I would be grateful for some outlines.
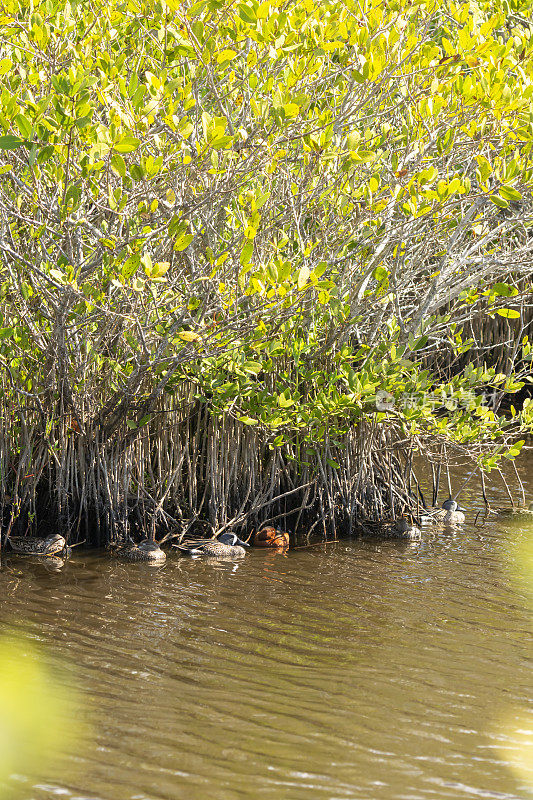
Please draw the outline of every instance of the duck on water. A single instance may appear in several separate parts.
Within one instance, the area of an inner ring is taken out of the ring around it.
[[[188,542],[173,546],[180,550],[183,554],[191,556],[232,557],[240,557],[244,556],[249,545],[232,532],[226,532],[218,535],[216,539]]]
[[[253,542],[254,547],[281,549],[288,549],[290,542],[290,537],[289,533],[273,526],[264,526],[256,532]]]
[[[466,509],[461,508],[456,501],[450,498],[443,503],[442,508],[431,511],[427,514],[421,516],[421,520],[422,524],[442,523],[455,524],[462,524],[465,520],[465,513]]]
[[[23,555],[28,555],[48,557],[53,556],[60,555],[69,556],[70,550],[64,537],[59,534],[53,534],[45,538],[40,538],[28,536],[9,536],[7,540],[14,552]]]
[[[413,522],[405,517],[403,517],[391,523],[385,523],[379,527],[380,536],[385,539],[393,539],[415,541],[419,540],[421,537],[421,531]]]
[[[121,559],[132,562],[137,562],[162,563],[166,561],[166,554],[160,547],[157,541],[150,539],[145,539],[140,542],[118,547],[115,554]]]
[[[528,508],[520,507],[520,506],[513,508],[501,508],[494,511],[493,513],[509,515],[533,515],[533,502],[530,502]]]

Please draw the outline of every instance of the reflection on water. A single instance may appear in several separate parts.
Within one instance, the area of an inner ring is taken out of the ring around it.
[[[497,723],[515,709],[523,716],[532,685],[529,658],[530,617],[525,596],[511,581],[505,556],[509,541],[527,537],[527,521],[493,518],[485,527],[466,526],[448,533],[425,532],[419,544],[352,540],[282,554],[256,549],[237,562],[190,560],[172,554],[162,568],[122,563],[97,555],[77,552],[61,571],[49,571],[45,565],[5,557],[0,575],[0,618],[4,623],[23,622],[87,689],[87,719],[97,734],[93,745],[79,752],[62,774],[16,775],[10,786],[24,784],[27,800],[61,797],[79,800],[307,800],[357,798],[364,800],[416,800],[424,798],[527,798],[529,792],[501,761],[502,744],[513,746],[513,726],[501,732]],[[462,498],[472,509],[473,495]]]
[[[37,646],[19,630],[5,631],[0,638],[0,784],[10,779],[13,773],[32,771],[36,775],[43,769],[50,769],[53,763],[56,770],[64,770],[68,757],[73,755],[84,741],[85,729],[79,718],[79,705],[77,693],[59,662],[52,663],[44,658]],[[11,781],[10,794],[19,796]],[[67,770],[72,771],[69,764]]]

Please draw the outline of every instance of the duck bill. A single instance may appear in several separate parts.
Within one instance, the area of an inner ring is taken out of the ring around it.
[[[244,547],[250,547],[249,543],[246,542],[237,537],[237,539],[236,544],[241,546]]]

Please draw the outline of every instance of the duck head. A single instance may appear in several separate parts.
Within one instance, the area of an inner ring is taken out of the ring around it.
[[[67,545],[65,538],[59,534],[50,534],[44,541],[45,548],[45,552],[51,552],[58,553],[66,551]]]
[[[467,510],[461,507],[460,507],[456,501],[451,499],[448,499],[443,503],[442,508],[446,511],[452,512],[459,511],[464,513]]]
[[[274,527],[270,525],[266,525],[261,528],[255,533],[253,542],[255,547],[267,548],[271,548],[279,550],[284,550],[288,548],[290,543],[290,539],[289,532]]]
[[[140,550],[141,549],[147,552],[156,551],[160,550],[160,547],[157,541],[149,539],[145,539],[140,542],[138,546]]]
[[[234,546],[249,547],[250,545],[242,540],[234,533],[226,532],[227,533],[222,533],[217,536],[217,540],[222,543],[230,546]]]
[[[66,541],[62,535],[58,534],[50,534],[44,541],[49,545],[53,545],[58,544],[66,545]]]

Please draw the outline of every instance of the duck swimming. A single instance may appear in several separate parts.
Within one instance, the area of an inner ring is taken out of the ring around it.
[[[403,517],[391,523],[385,523],[379,527],[379,533],[382,538],[393,539],[417,541],[421,538],[421,532],[419,528],[415,526],[413,522],[404,517]]]
[[[166,554],[160,547],[157,541],[149,539],[144,539],[138,544],[132,544],[119,547],[116,552],[117,556],[122,559],[132,562],[139,562],[162,563],[166,561]]]
[[[253,545],[256,547],[266,547],[278,549],[286,549],[289,545],[289,533],[281,530],[272,526],[264,526],[255,533]]]
[[[58,534],[53,534],[45,538],[25,537],[27,536],[17,537],[8,537],[7,541],[9,541],[11,547],[14,552],[25,555],[48,556],[54,556],[60,554],[68,555],[70,548],[68,548],[65,538]]]
[[[421,516],[421,520],[422,524],[442,523],[459,524],[464,523],[465,519],[465,509],[461,508],[455,500],[449,499],[443,503],[442,508]]]
[[[512,508],[508,508],[498,509],[496,513],[500,514],[504,514],[509,515],[507,514],[520,515],[533,515],[533,502],[530,502],[528,508],[520,507]]]
[[[198,556],[202,555],[214,557],[221,557],[225,556],[236,557],[244,556],[249,545],[232,532],[220,533],[215,539],[197,541],[173,546],[178,548],[182,553],[192,556]]]

